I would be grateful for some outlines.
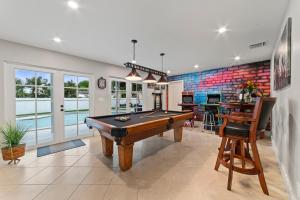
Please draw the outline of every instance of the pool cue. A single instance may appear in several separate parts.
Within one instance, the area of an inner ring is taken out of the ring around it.
[[[140,116],[140,118],[142,118],[153,114],[159,111],[160,110],[154,110],[153,112]]]

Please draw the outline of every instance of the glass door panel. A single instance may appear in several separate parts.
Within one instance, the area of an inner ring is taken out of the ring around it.
[[[136,83],[132,83],[131,91],[131,95],[130,108],[131,112],[141,112],[143,109],[143,103],[142,88],[142,84]]]
[[[127,107],[126,88],[126,82],[122,81],[117,81],[113,80],[111,83],[111,110],[112,114],[116,114],[125,113],[127,112]]]
[[[52,123],[53,119],[52,102],[53,104],[52,91],[52,74],[47,72],[33,71],[32,70],[16,69],[15,72],[16,96],[16,123],[28,129],[29,131],[22,140],[29,146],[35,146],[41,144],[49,143],[53,141],[53,127]]]
[[[65,128],[64,133],[66,138],[70,138],[78,136],[77,135],[77,93],[78,83],[77,78],[78,77],[74,76],[65,75],[64,78],[64,126]]]
[[[65,134],[65,138],[71,138],[76,137],[82,135],[86,135],[90,134],[90,131],[84,123],[85,118],[89,116],[90,112],[89,85],[89,78],[82,76],[78,76],[64,75],[64,118]]]

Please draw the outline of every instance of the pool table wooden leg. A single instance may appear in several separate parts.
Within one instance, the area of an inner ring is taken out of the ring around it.
[[[174,141],[177,142],[181,142],[182,138],[183,127],[177,127],[175,128],[174,129]]]
[[[101,135],[102,146],[103,154],[108,157],[111,157],[113,153],[113,141]]]
[[[159,135],[159,137],[163,137],[163,132],[157,135]]]
[[[133,145],[135,144],[122,144],[118,145],[118,152],[119,162],[119,166],[122,171],[125,171],[131,168],[132,167],[133,149]]]

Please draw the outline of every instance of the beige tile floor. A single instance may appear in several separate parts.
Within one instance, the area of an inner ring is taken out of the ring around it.
[[[213,170],[220,140],[218,136],[201,132],[199,128],[185,128],[182,143],[174,143],[172,131],[165,133],[163,138],[155,137],[134,144],[134,163],[132,169],[126,172],[121,172],[118,167],[117,151],[116,146],[113,158],[107,158],[102,155],[100,137],[98,136],[85,139],[86,146],[38,158],[36,156],[36,151],[28,151],[19,164],[8,166],[4,161],[0,162],[0,200],[23,200],[32,199],[45,200],[49,199],[60,200],[69,199],[73,200],[106,199],[152,200],[177,199],[191,200],[238,199],[288,199],[274,154],[269,140],[259,140],[259,148],[267,182],[269,188],[270,196],[264,195],[261,190],[257,176],[250,176],[234,173],[232,191],[226,191],[228,170],[221,166],[218,172]]]

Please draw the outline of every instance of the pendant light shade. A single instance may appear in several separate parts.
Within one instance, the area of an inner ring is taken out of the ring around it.
[[[156,84],[159,85],[167,85],[168,84],[167,77],[164,75],[162,75],[159,80]],[[162,73],[163,71],[163,56],[166,54],[162,53],[160,55],[162,59]]]
[[[149,72],[147,77],[142,81],[145,83],[156,83],[157,81],[151,72]]]
[[[159,80],[156,84],[159,85],[167,85],[168,83],[166,76],[161,76]]]
[[[142,80],[142,78],[138,73],[134,67],[131,72],[127,75],[125,79],[131,81],[138,81]]]

